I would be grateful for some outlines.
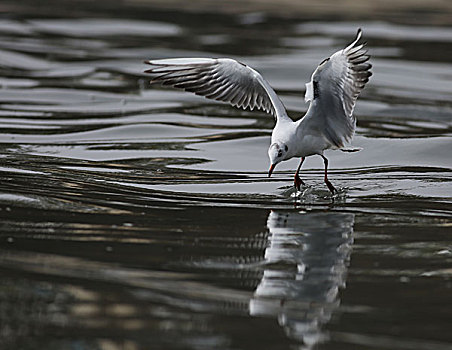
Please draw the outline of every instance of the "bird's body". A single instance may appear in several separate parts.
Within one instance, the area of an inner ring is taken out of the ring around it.
[[[327,149],[342,148],[353,136],[356,124],[353,110],[359,94],[371,76],[369,58],[359,41],[363,32],[359,29],[355,40],[349,45],[321,62],[312,75],[310,83],[306,84],[305,101],[311,103],[304,117],[294,122],[288,115],[281,101],[269,84],[258,72],[242,63],[229,58],[182,58],[144,61],[153,67],[146,71],[153,76],[152,81],[186,90],[205,97],[229,103],[240,108],[259,109],[272,114],[276,120],[268,153],[271,162],[269,177],[279,162],[296,157],[302,159],[294,177],[295,187],[299,189],[302,182],[298,174],[304,159],[309,156],[320,155],[325,163],[325,182],[332,193],[336,191],[327,178],[328,161],[322,153]]]

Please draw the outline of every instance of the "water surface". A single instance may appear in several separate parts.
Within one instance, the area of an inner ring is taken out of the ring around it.
[[[451,195],[452,168],[451,147],[452,88],[450,55],[451,27],[402,23],[386,20],[330,20],[317,17],[283,20],[261,13],[234,15],[145,8],[145,13],[127,8],[104,11],[81,7],[79,11],[90,11],[90,16],[44,15],[25,5],[0,18],[0,275],[0,347],[12,349],[419,349],[451,349],[452,280]],[[355,108],[359,123],[352,145],[363,149],[358,153],[327,152],[331,168],[330,179],[343,193],[333,202],[323,181],[322,159],[313,157],[306,161],[301,174],[307,185],[300,193],[291,186],[297,159],[281,165],[269,180],[266,150],[274,120],[263,113],[243,111],[177,91],[148,86],[143,59],[192,56],[231,56],[257,68],[276,89],[294,120],[305,113],[304,87],[317,63],[351,40],[358,26],[362,27],[372,55],[373,76]]]

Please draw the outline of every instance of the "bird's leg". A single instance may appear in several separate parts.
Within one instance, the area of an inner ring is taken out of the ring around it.
[[[322,159],[323,157],[325,167],[324,180],[327,186],[333,195],[338,192],[336,189],[328,179],[327,174],[328,163],[328,159],[325,156],[321,155]]]
[[[299,165],[294,175],[294,185],[297,190],[300,190],[301,185],[305,185],[304,183],[299,176],[299,172],[304,161],[305,157],[301,157],[301,160]]]

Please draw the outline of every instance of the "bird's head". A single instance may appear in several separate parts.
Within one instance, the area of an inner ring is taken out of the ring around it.
[[[288,147],[287,145],[283,143],[276,142],[271,144],[268,150],[268,153],[270,161],[270,168],[268,174],[269,178],[277,164],[286,159],[286,156],[288,151]]]

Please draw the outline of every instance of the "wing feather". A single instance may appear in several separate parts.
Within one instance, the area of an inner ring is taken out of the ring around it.
[[[258,109],[271,114],[276,118],[288,118],[286,111],[281,101],[265,79],[255,70],[235,60],[227,58],[177,58],[173,59],[151,60],[144,62],[152,67],[144,72],[151,74],[151,83],[159,83],[166,86],[170,86],[188,91],[207,98],[230,103],[234,106],[251,110]]]
[[[344,49],[335,53],[316,69],[309,84],[317,88],[313,93],[307,91],[306,99],[312,102],[305,116],[300,122],[300,127],[314,132],[323,134],[330,146],[339,148],[344,147],[344,143],[349,141],[354,133],[356,122],[353,113],[357,98],[372,74],[370,70],[372,66],[368,62],[370,57],[364,48],[366,43],[360,43],[363,31],[359,29],[353,42]]]

